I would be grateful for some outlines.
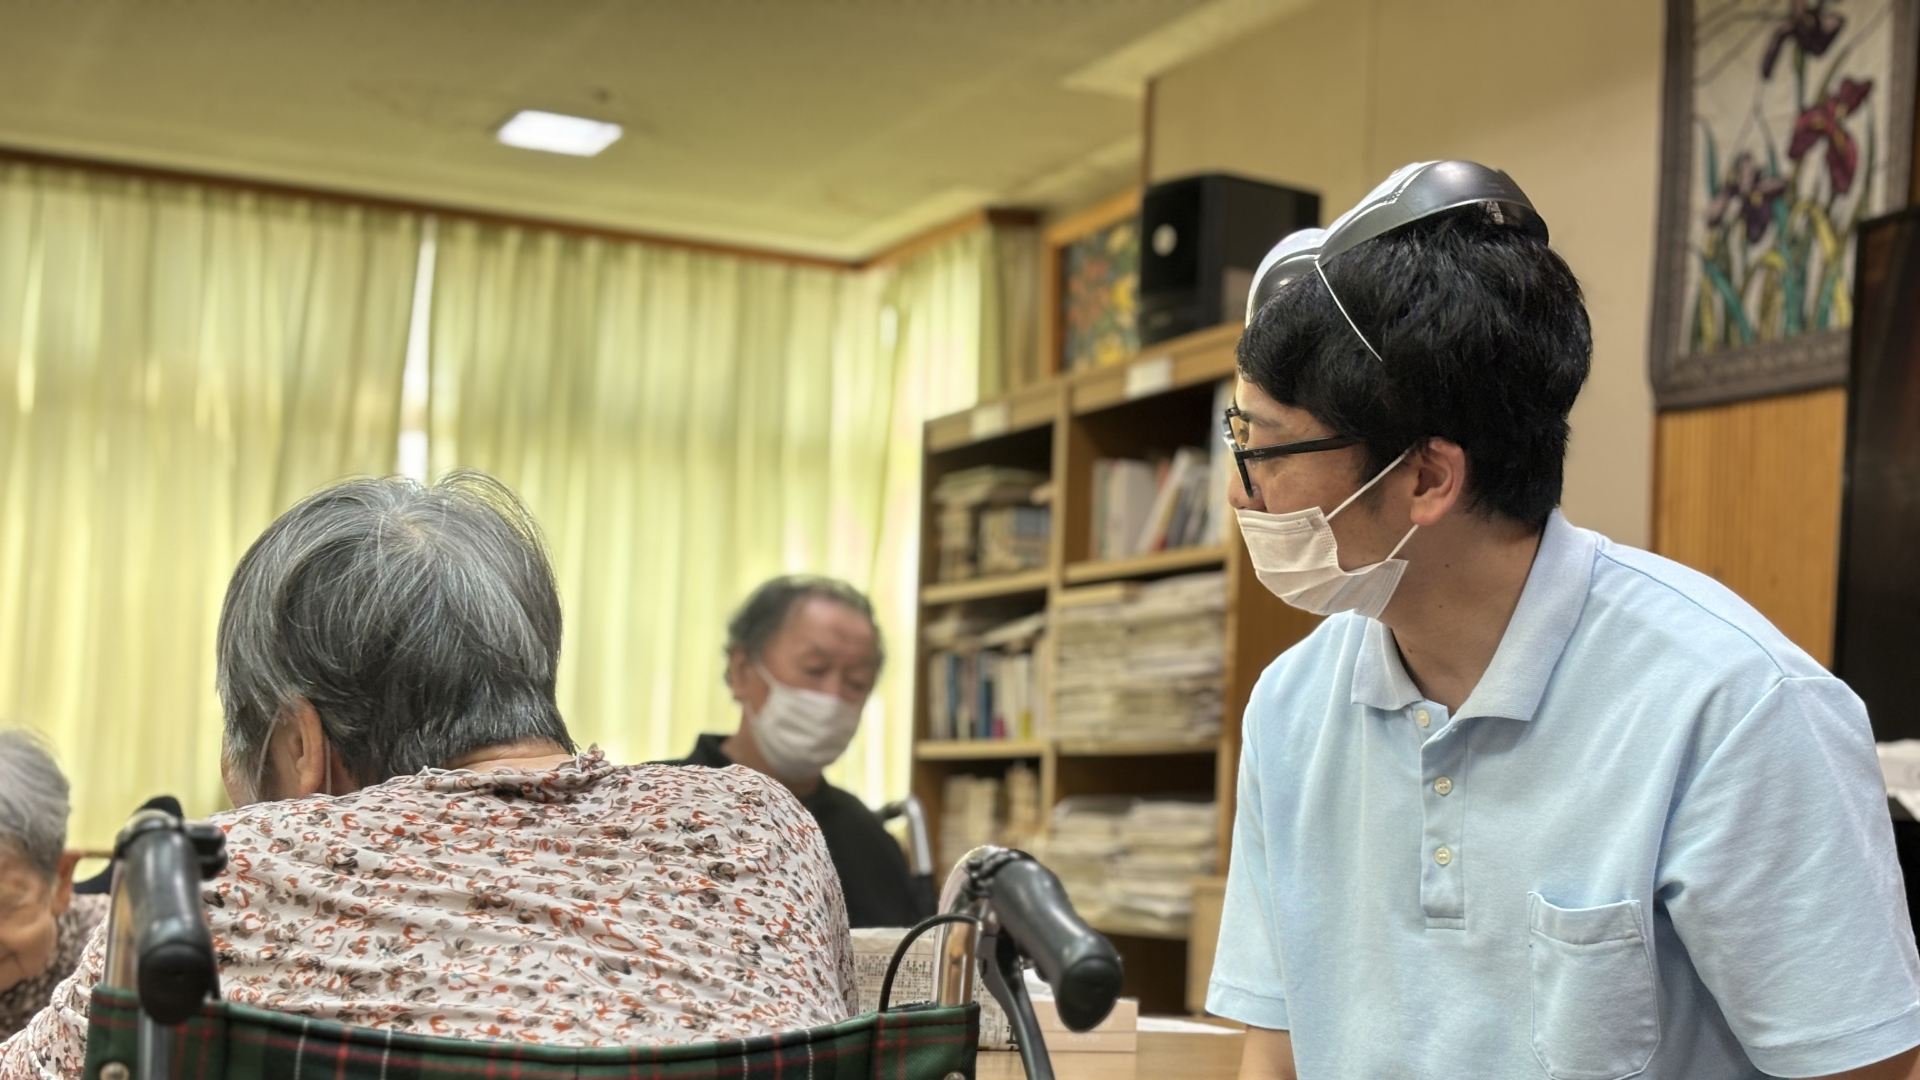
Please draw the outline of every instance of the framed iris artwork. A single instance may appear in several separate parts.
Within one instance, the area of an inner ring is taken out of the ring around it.
[[[1916,7],[1920,0],[1668,0],[1660,211],[1649,367],[1657,404],[1661,409],[1704,405],[1845,382],[1851,306],[1854,233],[1860,221],[1906,204],[1913,126]]]

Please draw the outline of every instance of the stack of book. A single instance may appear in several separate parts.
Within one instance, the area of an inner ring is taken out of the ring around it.
[[[1154,461],[1130,459],[1097,459],[1093,471],[1093,554],[1096,559],[1121,559],[1167,550],[1218,542],[1219,496],[1206,451],[1183,446],[1171,458]]]
[[[1051,814],[1051,827],[1043,840],[1036,841],[1030,852],[1058,876],[1077,912],[1088,921],[1098,923],[1108,915],[1106,880],[1110,863],[1122,850],[1118,829],[1134,800],[1127,796],[1073,796],[1058,801]]]
[[[1218,734],[1223,708],[1225,574],[1216,570],[1147,583],[1115,582],[1063,591],[1056,616],[1057,667],[1051,729],[1056,736],[1115,740],[1202,739]]]
[[[1224,499],[1232,463],[1224,444],[1210,427],[1201,446],[1180,447],[1169,457],[1154,459],[1104,458],[1094,461],[1091,550],[1095,559],[1125,559],[1173,549],[1220,544],[1227,507]],[[1231,380],[1216,387],[1213,417],[1218,417],[1231,402]]]
[[[955,611],[927,625],[924,635],[930,648],[927,677],[927,740],[1037,738],[1047,729],[1047,696],[1045,654],[1046,616],[1043,612],[991,627],[983,627]]]
[[[1215,829],[1217,804],[1195,799],[1141,799],[1125,796],[1080,796],[1063,799],[1054,809],[1050,834],[1032,850],[1059,877],[1077,911],[1092,923],[1175,936],[1186,932],[1191,918],[1193,879],[1214,873],[1218,864]]]
[[[990,843],[1019,848],[1030,844],[1037,831],[1040,818],[1038,777],[1032,767],[1017,763],[1006,770],[1004,779],[990,776],[953,775],[946,779],[943,791],[936,866],[937,876],[943,875],[973,848]]]
[[[1051,510],[1047,505],[1014,505],[986,508],[979,513],[977,568],[982,575],[1008,574],[1044,567],[1048,560],[1051,535]],[[1049,493],[1045,484],[1030,493],[1030,498],[1041,500]]]
[[[994,466],[982,466],[947,474],[935,486],[931,497],[938,506],[938,581],[946,582],[968,580],[986,573],[1007,573],[1046,565],[1050,519],[1049,507],[1035,504],[1035,494],[1046,489],[1046,475],[1027,470]],[[982,547],[985,540],[991,540],[991,552]]]
[[[1104,896],[1113,922],[1161,933],[1177,934],[1186,932],[1193,910],[1193,879],[1213,874],[1217,869],[1216,832],[1217,806],[1212,801],[1141,800],[1128,809],[1117,830],[1118,850],[1109,863]]]

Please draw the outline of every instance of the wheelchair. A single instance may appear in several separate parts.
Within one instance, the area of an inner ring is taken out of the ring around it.
[[[972,1080],[979,1034],[978,979],[1006,1011],[1029,1080],[1054,1080],[1051,1065],[1026,989],[1025,970],[1031,965],[1053,989],[1061,1019],[1073,1031],[1087,1031],[1106,1017],[1119,995],[1122,963],[1112,944],[1078,918],[1054,874],[1025,853],[999,847],[978,847],[954,866],[939,897],[939,912],[911,929],[892,957],[876,1011],[831,1025],[740,1040],[648,1047],[560,1047],[452,1039],[357,1027],[219,1001],[217,966],[199,885],[225,867],[225,836],[217,827],[146,809],[132,819],[116,840],[105,978],[92,994],[84,1080],[468,1080],[480,1077],[526,1080],[607,1080],[806,1077],[812,1080]],[[893,976],[915,938],[936,931],[935,1001],[892,1008]]]

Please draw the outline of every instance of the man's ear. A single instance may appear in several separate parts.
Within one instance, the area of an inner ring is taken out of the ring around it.
[[[1461,447],[1445,439],[1431,438],[1409,457],[1415,473],[1411,513],[1411,523],[1424,527],[1435,525],[1457,507],[1464,506],[1468,476],[1467,458]]]
[[[74,876],[77,865],[83,856],[81,852],[68,850],[63,853],[57,867],[52,902],[52,911],[57,916],[66,912],[71,905],[74,894]]]

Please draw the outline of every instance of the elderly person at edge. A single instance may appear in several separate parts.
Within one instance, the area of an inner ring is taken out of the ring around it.
[[[314,495],[274,522],[238,565],[218,629],[218,683],[226,716],[224,776],[236,808],[212,819],[227,831],[231,865],[205,889],[227,999],[326,1020],[451,1037],[601,1046],[735,1039],[840,1021],[856,1011],[851,948],[839,885],[817,826],[790,792],[752,771],[613,765],[596,749],[578,755],[554,700],[562,618],[553,578],[534,525],[506,488],[470,472],[428,488],[402,480],[352,481]],[[50,1007],[0,1050],[0,1077],[82,1075],[89,989],[101,978],[105,934],[96,934],[78,972],[56,990]]]
[[[46,1006],[56,986],[73,972],[92,932],[107,916],[107,896],[74,896],[73,871],[79,855],[64,852],[69,812],[69,784],[52,758],[33,736],[22,730],[0,731],[0,1037],[13,1035]]]
[[[777,778],[796,795],[816,819],[839,875],[852,928],[909,926],[933,912],[918,910],[903,852],[872,811],[857,798],[827,782],[821,774],[848,747],[884,662],[882,639],[868,598],[847,583],[827,577],[787,576],[769,580],[758,587],[728,623],[726,682],[744,713],[737,733],[700,735],[692,753],[677,764],[721,768],[737,763]]]

